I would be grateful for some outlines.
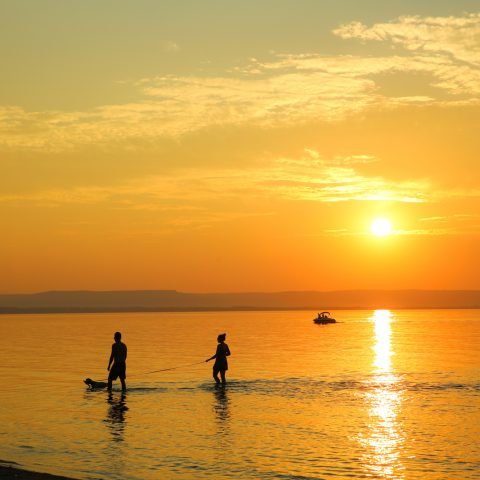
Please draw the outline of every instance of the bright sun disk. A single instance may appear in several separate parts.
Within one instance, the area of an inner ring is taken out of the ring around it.
[[[392,227],[391,223],[388,219],[382,218],[377,218],[372,222],[371,227],[371,232],[376,236],[381,237],[389,235],[392,231]]]

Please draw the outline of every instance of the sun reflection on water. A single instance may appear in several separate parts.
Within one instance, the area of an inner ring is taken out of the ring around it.
[[[402,401],[402,392],[399,383],[399,377],[393,372],[391,358],[394,354],[391,341],[391,327],[392,315],[389,310],[376,310],[371,318],[374,325],[375,342],[373,349],[375,354],[373,364],[372,378],[368,381],[365,397],[369,411],[369,417],[368,434],[360,440],[366,451],[364,457],[366,469],[369,475],[379,478],[396,479],[404,479],[403,466],[400,459],[400,453],[403,447],[404,437],[398,422],[397,417]]]
[[[390,336],[391,338],[391,328],[390,324],[391,320],[391,314],[389,310],[376,310],[372,318],[374,322],[375,334],[375,338],[376,342],[373,348],[375,353],[374,365],[377,369],[375,373],[390,372],[391,368],[391,359],[392,353]]]

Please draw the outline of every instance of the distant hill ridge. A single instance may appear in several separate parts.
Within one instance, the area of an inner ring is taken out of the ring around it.
[[[480,308],[480,290],[366,290],[320,291],[252,292],[226,293],[186,293],[173,290],[129,290],[127,291],[50,291],[28,294],[0,294],[0,313],[82,312],[160,311],[232,310],[315,309],[373,309],[388,308],[392,309],[439,308]]]

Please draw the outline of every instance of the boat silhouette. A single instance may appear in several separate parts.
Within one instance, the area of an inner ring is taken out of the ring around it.
[[[316,318],[312,319],[315,324],[329,324],[336,323],[336,320],[330,316],[330,312],[324,311],[325,312],[318,313]]]

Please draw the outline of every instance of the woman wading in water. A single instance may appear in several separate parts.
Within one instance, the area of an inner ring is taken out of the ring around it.
[[[218,343],[215,355],[214,355],[205,361],[207,362],[215,358],[215,362],[213,366],[213,377],[217,385],[220,384],[220,379],[217,377],[220,372],[221,379],[221,383],[224,385],[226,382],[225,373],[228,369],[227,356],[230,356],[230,351],[228,345],[225,343],[226,333],[218,335],[217,339]]]

